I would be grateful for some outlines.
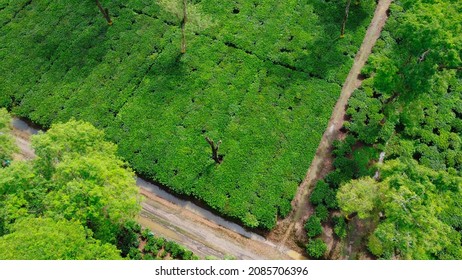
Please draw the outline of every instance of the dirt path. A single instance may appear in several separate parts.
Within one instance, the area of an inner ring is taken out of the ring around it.
[[[295,249],[297,240],[302,240],[304,237],[303,222],[312,214],[313,210],[309,202],[309,195],[313,188],[314,183],[325,176],[331,169],[331,153],[333,141],[339,137],[340,131],[344,121],[346,106],[350,97],[354,90],[360,86],[362,81],[359,75],[361,70],[365,64],[377,40],[388,17],[387,12],[392,0],[380,0],[375,11],[374,16],[369,26],[362,44],[356,56],[352,67],[341,91],[341,94],[335,106],[326,130],[324,133],[313,160],[304,180],[297,190],[297,193],[292,203],[293,211],[285,220],[280,221],[275,231],[279,233],[269,237],[272,239],[279,242],[280,246],[287,246]]]
[[[14,160],[26,160],[33,159],[35,156],[34,150],[32,148],[30,144],[30,133],[16,129],[14,129],[13,132],[13,136],[15,137],[16,145],[17,145],[19,149],[19,153],[14,154],[13,156]]]
[[[205,215],[191,208],[190,203],[184,203],[176,204],[152,193],[146,185],[141,183],[137,180],[140,187],[140,192],[144,197],[144,201],[142,204],[142,211],[138,219],[141,224],[156,233],[170,240],[173,240],[183,245],[191,250],[200,257],[211,256],[222,258],[226,256],[232,256],[238,259],[303,259],[303,256],[289,249],[279,247],[262,237],[256,234],[248,233],[248,238],[244,236],[207,219]],[[15,119],[13,132],[17,144],[20,149],[19,153],[14,155],[15,160],[27,160],[36,157],[30,143],[30,135],[36,131],[30,129],[23,123]]]

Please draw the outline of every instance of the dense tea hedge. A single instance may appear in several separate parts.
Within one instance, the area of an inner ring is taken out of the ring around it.
[[[100,1],[108,8],[114,23],[109,27],[92,1],[0,1],[0,106],[7,106],[15,112],[45,126],[57,121],[65,121],[73,117],[86,120],[107,131],[108,138],[120,145],[119,153],[141,174],[166,185],[176,192],[196,197],[223,214],[239,219],[249,227],[273,228],[277,216],[285,216],[290,210],[290,202],[311,161],[345,77],[361,42],[375,5],[375,1],[361,1],[361,5],[352,5],[345,38],[339,39],[345,3],[339,0],[282,1],[191,1],[188,8],[189,16],[186,33],[187,53],[180,56],[181,1]],[[205,136],[222,141],[219,153],[225,156],[220,166],[214,162]]]

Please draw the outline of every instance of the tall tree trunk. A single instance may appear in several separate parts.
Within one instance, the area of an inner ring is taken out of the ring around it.
[[[220,164],[222,161],[222,159],[218,154],[219,147],[221,143],[221,140],[216,143],[211,139],[209,137],[205,137],[205,139],[209,144],[212,150],[212,157],[216,163]]]
[[[105,9],[104,9],[99,1],[100,0],[94,0],[96,1],[96,5],[97,5],[100,11],[103,15],[106,20],[107,20],[108,24],[108,25],[112,25],[113,23],[109,15],[109,12],[107,8]]]
[[[183,0],[183,19],[181,25],[182,37],[181,48],[181,52],[183,55],[186,51],[186,45],[185,30],[187,19],[187,0]]]
[[[347,0],[347,4],[346,6],[345,13],[342,25],[341,33],[340,37],[343,38],[344,36],[346,24],[348,18],[349,12],[351,1],[352,0]]]

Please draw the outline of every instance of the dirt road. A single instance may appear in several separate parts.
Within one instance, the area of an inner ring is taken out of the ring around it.
[[[218,217],[221,221],[216,222],[209,219],[213,214],[189,202],[178,199],[170,199],[179,202],[175,203],[151,192],[153,185],[137,177],[137,183],[140,188],[140,192],[145,198],[142,204],[142,211],[138,219],[141,224],[156,233],[185,246],[201,257],[212,256],[222,259],[226,256],[232,256],[238,259],[304,259],[297,253],[285,248],[278,247],[261,236],[254,233],[248,232],[236,225]],[[30,135],[37,132],[18,119],[14,119],[13,124],[14,128],[13,133],[21,152],[15,155],[15,160],[27,160],[36,157],[30,143]],[[231,228],[220,225],[226,225]]]
[[[369,26],[362,44],[355,58],[354,63],[348,75],[341,91],[341,94],[335,106],[326,130],[324,133],[313,160],[304,180],[298,189],[296,196],[292,203],[293,209],[292,213],[284,220],[279,222],[276,230],[283,231],[286,233],[278,235],[283,239],[277,240],[281,246],[287,246],[292,248],[296,248],[295,241],[303,238],[304,233],[303,226],[303,222],[312,214],[313,210],[309,202],[309,196],[317,180],[324,177],[331,168],[331,153],[333,141],[338,138],[344,119],[346,107],[351,94],[360,86],[362,81],[359,75],[368,58],[371,53],[373,47],[378,39],[388,17],[387,12],[392,0],[380,0],[375,11],[374,16]]]

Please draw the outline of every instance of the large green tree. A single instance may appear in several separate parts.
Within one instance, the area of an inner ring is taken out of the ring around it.
[[[353,180],[341,186],[337,194],[339,205],[343,212],[348,216],[351,216],[356,213],[361,219],[367,218],[379,208],[385,193],[384,186],[378,183],[373,179],[369,177],[364,177],[364,178]]]
[[[33,137],[32,142],[37,154],[37,158],[34,163],[37,169],[49,179],[47,194],[43,201],[45,214],[65,217],[69,219],[76,219],[94,231],[96,237],[105,241],[113,242],[119,226],[131,219],[135,218],[140,209],[138,189],[135,183],[135,174],[115,155],[117,147],[104,140],[104,133],[86,122],[72,120],[64,124],[53,125],[47,133]]]
[[[414,259],[457,259],[462,257],[460,222],[453,214],[461,212],[460,200],[462,191],[462,177],[443,171],[436,171],[418,164],[414,161],[404,162],[397,160],[392,160],[385,163],[381,170],[381,182],[377,182],[372,179],[362,179],[360,184],[355,180],[341,187],[338,196],[340,206],[345,215],[357,211],[360,218],[373,217],[379,224],[369,238],[369,250],[378,257],[387,258]],[[379,211],[383,215],[379,221]],[[356,191],[352,186],[358,187]],[[346,194],[350,191],[354,194]]]
[[[376,66],[376,77],[374,81],[376,87],[382,92],[388,93],[390,97],[400,95],[409,100],[420,94],[434,90],[440,84],[436,81],[442,76],[455,75],[457,71],[462,69],[461,53],[462,49],[462,36],[460,30],[462,25],[461,2],[452,0],[428,1],[404,0],[398,4],[392,5],[391,9],[393,16],[389,21],[387,29],[392,30],[395,42],[387,40],[391,51],[385,56],[374,56],[372,65]]]
[[[120,253],[114,245],[102,243],[91,236],[91,231],[86,230],[78,221],[58,220],[54,220],[50,218],[38,218],[30,217],[18,220],[13,226],[10,234],[0,237],[0,259],[53,260],[116,259],[121,259]]]
[[[140,209],[140,199],[134,173],[115,154],[117,147],[113,144],[105,141],[103,132],[84,122],[73,120],[67,123],[54,125],[46,132],[33,137],[32,141],[37,157],[30,162],[13,162],[9,168],[0,170],[0,235],[10,234],[16,230],[16,223],[23,218],[27,217],[31,218],[38,217],[48,218],[58,221],[66,220],[80,223],[92,237],[104,243],[116,244],[118,231],[126,222],[135,219]]]

